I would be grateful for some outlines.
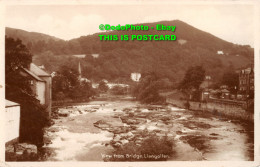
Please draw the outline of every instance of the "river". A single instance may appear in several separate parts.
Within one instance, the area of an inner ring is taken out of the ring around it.
[[[153,132],[158,136],[168,136],[174,144],[174,155],[167,157],[167,161],[198,161],[202,160],[215,161],[234,161],[238,160],[245,161],[252,161],[254,156],[253,151],[254,146],[252,125],[250,125],[236,121],[225,119],[209,113],[181,109],[170,105],[164,106],[158,106],[142,105],[135,101],[123,99],[115,100],[98,100],[83,104],[67,107],[59,108],[59,112],[63,116],[54,119],[54,124],[46,129],[44,138],[45,142],[43,149],[45,150],[44,161],[101,161],[108,160],[113,156],[113,151],[123,145],[132,141],[139,144],[142,139],[140,134],[144,132]]]

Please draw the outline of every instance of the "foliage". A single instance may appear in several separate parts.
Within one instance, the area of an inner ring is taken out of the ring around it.
[[[104,82],[103,80],[99,82],[98,89],[102,92],[107,92],[109,88],[105,81]]]
[[[35,98],[30,87],[29,78],[24,76],[20,75],[20,71],[23,68],[28,68],[32,60],[32,56],[26,47],[22,43],[22,41],[18,39],[16,40],[6,37],[5,41],[6,49],[5,57],[6,59],[6,69],[5,73],[6,81],[6,99],[19,103],[21,106],[20,134],[20,141],[23,142],[23,141],[30,142],[38,146],[42,146],[43,142],[43,129],[48,123],[48,115],[46,112],[46,107],[40,104],[39,100]]]
[[[235,86],[237,90],[238,89],[239,81],[239,75],[233,71],[228,71],[224,73],[222,79],[222,83],[223,85],[227,85],[231,90],[234,90]]]
[[[192,92],[192,100],[195,101],[200,101],[201,99],[201,90],[196,90]]]
[[[52,81],[52,91],[53,99],[56,100],[58,99],[58,95],[60,97],[68,97],[70,92],[74,89],[73,88],[77,86],[78,82],[78,78],[77,71],[73,69],[66,66],[62,66],[53,78]]]
[[[71,98],[76,100],[83,99],[87,100],[92,96],[96,94],[96,93],[92,87],[92,84],[90,82],[82,81],[82,82],[72,89],[72,90],[69,95]]]
[[[133,96],[137,98],[137,100],[141,101],[143,103],[154,103],[163,102],[163,98],[159,95],[159,91],[161,84],[159,77],[154,73],[150,73],[142,78],[140,82],[141,83],[136,84],[134,87],[132,92]]]
[[[191,67],[187,70],[183,79],[180,83],[179,85],[179,89],[183,91],[187,96],[189,96],[191,95],[193,91],[195,91],[199,90],[199,88],[205,77],[205,71],[202,66],[194,66],[196,67]]]
[[[92,87],[91,83],[84,81],[80,81],[78,77],[78,72],[73,68],[66,66],[62,66],[53,78],[52,91],[53,91],[52,95],[54,100],[61,100],[70,99],[74,100],[83,99],[87,100],[87,99],[95,94],[95,92]]]
[[[112,94],[117,95],[125,95],[127,92],[127,87],[117,86],[113,86],[115,87],[111,88],[111,90],[110,90]]]
[[[190,108],[190,104],[189,101],[186,101],[184,104],[185,108],[188,109]]]
[[[193,89],[193,88],[197,90],[198,90],[200,85],[203,81],[205,77],[205,71],[202,66],[194,66],[196,67],[191,67],[187,70],[183,79],[179,86],[180,89]]]

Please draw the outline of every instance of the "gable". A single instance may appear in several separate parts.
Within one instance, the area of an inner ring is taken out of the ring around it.
[[[40,68],[36,65],[32,63],[30,65],[30,71],[37,75],[38,76],[47,76],[51,77],[52,76]]]

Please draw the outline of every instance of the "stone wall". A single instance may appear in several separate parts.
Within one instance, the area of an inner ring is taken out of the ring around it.
[[[193,110],[208,111],[214,113],[212,112],[217,112],[224,116],[228,116],[236,119],[240,119],[253,122],[254,120],[254,116],[253,114],[248,112],[241,106],[234,105],[221,103],[211,102],[189,102],[190,106],[189,109]],[[166,102],[174,105],[181,108],[186,108],[185,103],[187,103],[188,102],[184,100],[180,100],[168,98],[167,97]]]

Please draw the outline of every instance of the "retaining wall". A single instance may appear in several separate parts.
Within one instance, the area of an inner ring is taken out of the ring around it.
[[[232,117],[237,119],[241,119],[246,121],[250,121],[253,122],[254,120],[254,114],[248,112],[241,106],[226,104],[217,103],[213,102],[191,102],[191,101],[189,102],[190,106],[189,109],[193,110],[206,111],[213,112],[211,113],[217,112],[221,114],[222,115]],[[187,103],[188,102],[184,100],[180,100],[168,98],[167,97],[166,102],[174,105],[181,108],[186,108],[185,103]]]

